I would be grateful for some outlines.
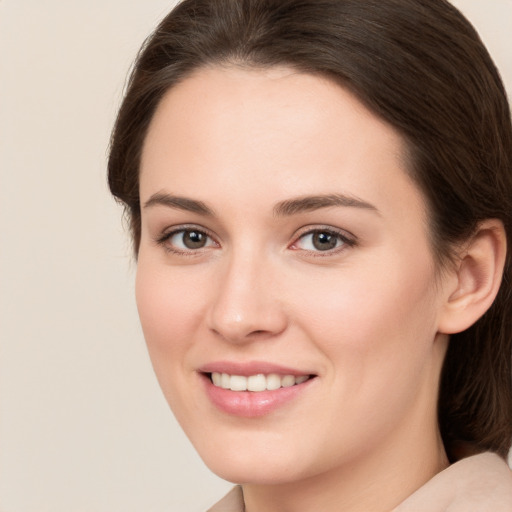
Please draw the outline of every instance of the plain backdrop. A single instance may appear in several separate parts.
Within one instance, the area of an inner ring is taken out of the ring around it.
[[[91,0],[85,3],[60,0],[0,0],[0,459],[0,512],[191,512],[204,510],[232,486],[208,472],[173,419],[154,379],[137,318],[133,294],[135,264],[131,262],[129,241],[121,220],[121,211],[108,194],[105,175],[106,153],[111,128],[130,64],[143,39],[176,2],[160,0]],[[459,0],[455,2],[475,24],[500,68],[508,88],[512,92],[512,0]]]

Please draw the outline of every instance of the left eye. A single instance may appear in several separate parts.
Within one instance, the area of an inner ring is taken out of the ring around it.
[[[293,244],[293,248],[310,251],[319,251],[323,252],[332,250],[341,247],[345,244],[350,244],[349,240],[338,233],[326,230],[314,230],[303,235]]]
[[[184,229],[173,233],[168,239],[168,243],[174,248],[178,250],[185,251],[201,249],[207,247],[214,246],[215,244],[213,240],[204,232],[194,229]]]

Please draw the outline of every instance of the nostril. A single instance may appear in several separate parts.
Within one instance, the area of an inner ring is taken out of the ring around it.
[[[265,335],[268,332],[264,330],[255,330],[250,333],[250,335],[257,336]]]

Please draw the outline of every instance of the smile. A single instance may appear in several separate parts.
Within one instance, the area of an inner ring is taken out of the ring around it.
[[[248,418],[263,417],[281,408],[293,403],[301,404],[300,397],[312,396],[309,390],[314,388],[318,381],[318,375],[304,372],[300,370],[264,362],[258,362],[238,363],[225,361],[211,363],[201,367],[198,372],[203,383],[205,393],[214,407],[227,415]]]
[[[286,388],[301,384],[311,377],[307,375],[296,376],[292,375],[280,375],[275,373],[267,374],[258,374],[247,376],[235,375],[231,375],[227,373],[212,372],[210,376],[212,383],[217,387],[228,390],[235,391],[242,391],[259,392],[276,390],[282,388]]]

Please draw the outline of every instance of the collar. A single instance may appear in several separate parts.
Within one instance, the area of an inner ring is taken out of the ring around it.
[[[512,473],[503,459],[492,453],[481,453],[461,460],[453,464],[435,476],[391,512],[512,512]],[[206,512],[244,512],[245,510],[241,486],[236,486],[220,501]]]

